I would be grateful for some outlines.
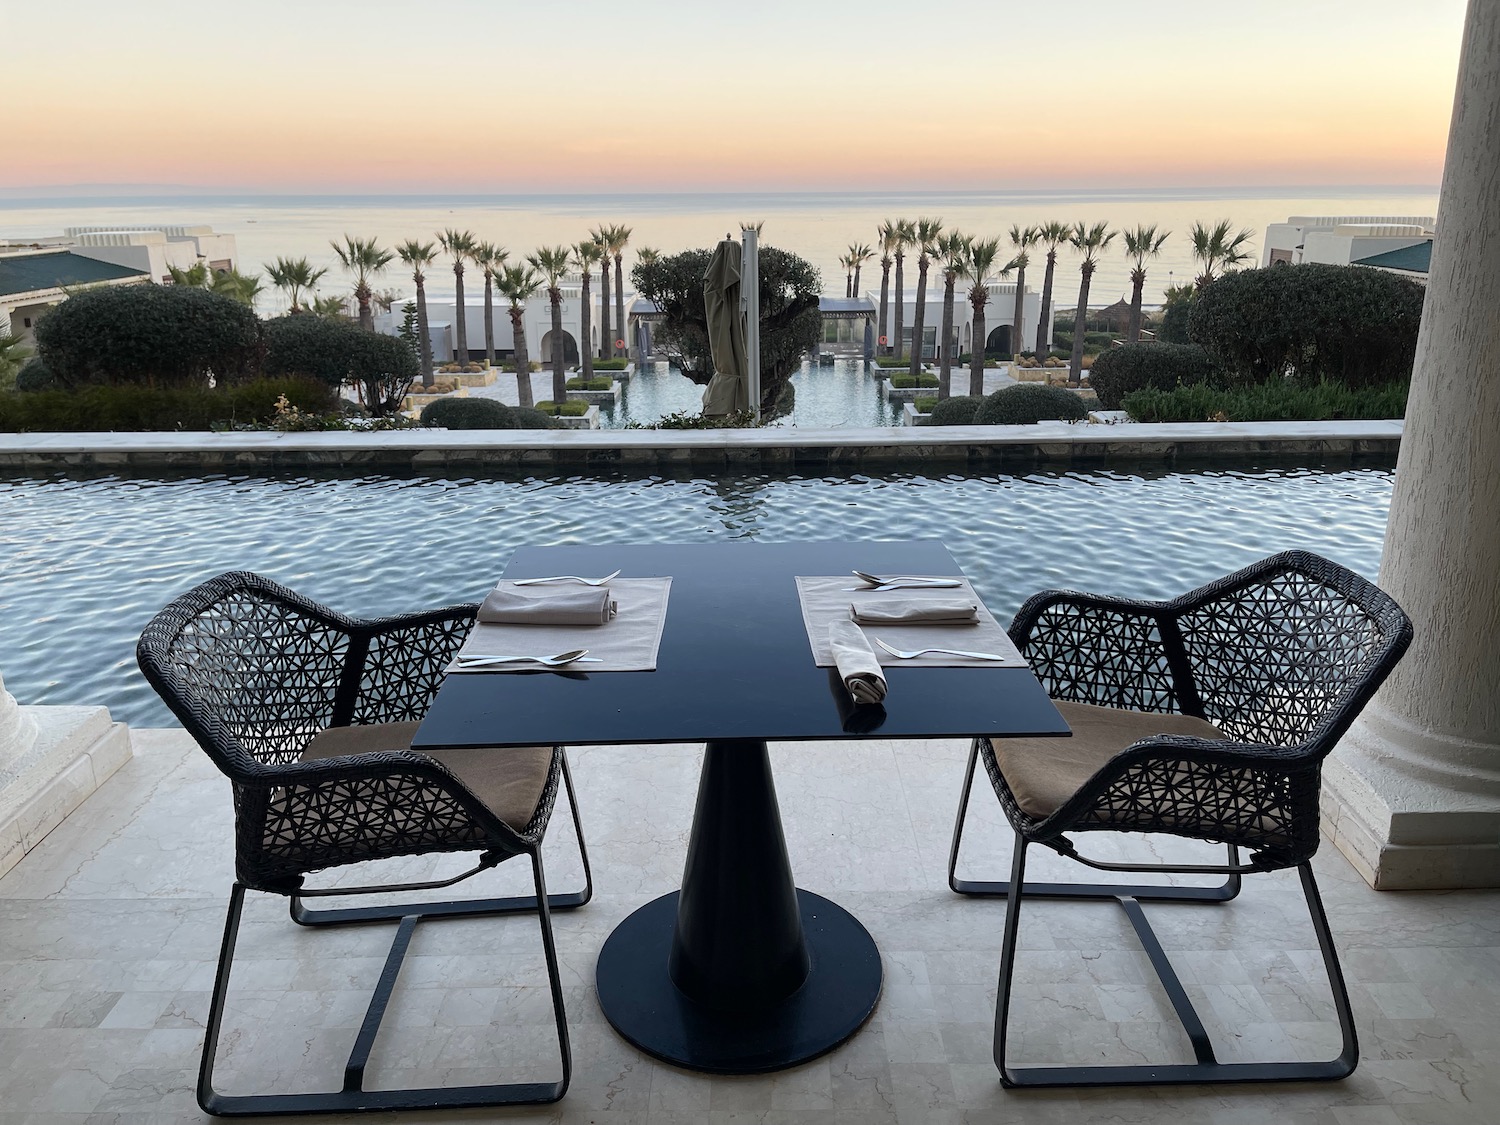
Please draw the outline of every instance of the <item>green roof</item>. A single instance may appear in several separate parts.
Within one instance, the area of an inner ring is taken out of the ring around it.
[[[65,286],[75,286],[110,281],[148,277],[144,271],[92,259],[66,250],[49,253],[0,256],[0,296],[4,296]]]
[[[1432,248],[1432,240],[1421,243],[1356,260],[1351,264],[1425,274],[1429,272]]]

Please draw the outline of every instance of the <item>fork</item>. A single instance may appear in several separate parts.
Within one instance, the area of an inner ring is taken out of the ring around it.
[[[921,576],[892,575],[883,577],[860,571],[856,569],[851,572],[872,588],[879,588],[897,585],[905,585],[914,588],[925,586],[936,588],[949,588],[961,585],[959,581],[955,579]]]
[[[577,662],[600,662],[600,658],[588,658],[588,649],[579,649],[548,656],[516,656],[460,655],[455,658],[455,663],[459,668],[480,667],[497,664],[530,662],[550,667],[558,667]]]
[[[876,637],[875,644],[891,655],[903,660],[913,659],[931,653],[952,655],[976,659],[996,661],[1005,660],[1004,656],[999,654],[942,648],[926,648],[918,650],[901,650],[893,647]]]
[[[607,585],[610,581],[620,575],[621,570],[618,570],[600,578],[590,578],[573,575],[561,575],[512,580],[512,585],[520,586],[563,581],[571,581],[594,587]]]

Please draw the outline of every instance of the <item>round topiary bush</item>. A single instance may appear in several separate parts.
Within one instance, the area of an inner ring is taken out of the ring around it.
[[[1171,390],[1177,387],[1214,382],[1221,374],[1221,367],[1210,354],[1196,345],[1149,342],[1123,345],[1103,352],[1095,358],[1090,371],[1090,386],[1096,391],[1102,409],[1121,410],[1124,396],[1134,391],[1147,388]]]
[[[492,399],[480,398],[443,398],[429,404],[421,410],[420,421],[423,426],[451,429],[517,429],[512,409],[504,404]]]
[[[932,410],[929,424],[935,426],[969,425],[975,423],[975,416],[980,406],[985,400],[983,396],[957,396],[936,402]]]
[[[24,364],[16,375],[15,390],[19,392],[34,392],[58,389],[52,375],[40,357],[33,357]]]
[[[973,421],[977,424],[1030,424],[1045,420],[1081,420],[1087,417],[1087,410],[1081,398],[1066,388],[1037,384],[1017,384],[992,393],[985,398],[978,408]]]
[[[553,428],[553,424],[547,415],[538,410],[528,407],[509,407],[513,422],[513,428],[520,429],[548,429]]]

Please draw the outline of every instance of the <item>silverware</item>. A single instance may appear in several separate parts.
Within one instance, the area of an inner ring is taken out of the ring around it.
[[[1005,659],[1004,655],[999,654],[942,648],[926,648],[918,650],[903,650],[897,649],[877,638],[874,643],[891,655],[903,660],[913,659],[929,653],[945,654],[983,660],[1000,661]]]
[[[600,578],[590,578],[571,575],[562,575],[511,580],[513,586],[522,586],[555,582],[570,581],[596,587],[606,585],[613,579],[619,576],[621,569]]]
[[[489,655],[460,655],[455,658],[455,666],[460,669],[510,663],[534,663],[549,667],[558,667],[579,662],[602,662],[602,658],[591,658],[587,656],[588,649],[579,649],[548,656],[519,655],[515,656]]]
[[[920,576],[895,575],[882,577],[857,570],[851,572],[867,584],[866,588],[877,589],[906,588],[955,588],[962,585],[961,580]],[[858,589],[862,587],[849,588]]]

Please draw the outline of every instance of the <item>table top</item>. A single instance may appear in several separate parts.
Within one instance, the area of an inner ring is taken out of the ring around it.
[[[621,572],[623,577],[671,576],[673,580],[656,671],[639,672],[548,671],[450,675],[440,688],[412,744],[417,749],[543,744],[644,744],[736,739],[795,740],[943,737],[989,735],[1066,736],[1070,731],[1036,678],[1027,668],[886,667],[889,692],[882,708],[854,710],[833,668],[817,668],[803,626],[795,576],[849,573],[852,568],[889,573],[959,574],[960,569],[940,541],[569,546],[519,549],[504,572],[506,578]]]

